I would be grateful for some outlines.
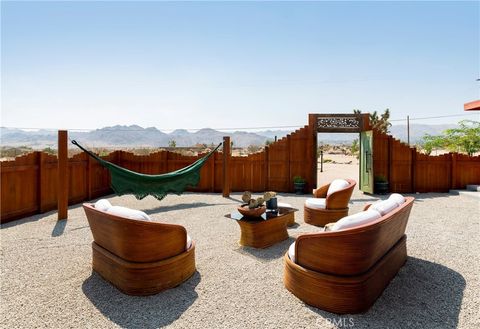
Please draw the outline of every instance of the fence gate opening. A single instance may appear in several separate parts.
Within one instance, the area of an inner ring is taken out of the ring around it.
[[[373,193],[373,180],[374,176],[373,169],[373,133],[370,125],[368,113],[360,114],[309,114],[309,125],[313,133],[314,145],[314,150],[313,154],[317,157],[317,133],[359,133],[359,142],[360,146],[359,161],[359,186],[360,190],[369,193]],[[313,163],[312,173],[315,183],[317,180],[317,158]]]

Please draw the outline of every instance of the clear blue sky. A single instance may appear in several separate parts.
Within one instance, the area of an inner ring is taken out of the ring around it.
[[[58,128],[95,128],[118,124],[135,124],[166,129],[176,128],[278,126],[307,124],[307,113],[349,113],[355,108],[367,111],[391,109],[392,119],[457,114],[463,114],[463,103],[479,99],[480,33],[479,2],[233,2],[44,2],[2,2],[1,30],[2,54],[2,126]],[[461,117],[439,120],[428,120],[421,123],[457,122]]]

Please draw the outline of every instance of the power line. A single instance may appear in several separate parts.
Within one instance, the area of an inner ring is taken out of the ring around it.
[[[473,115],[480,115],[480,113],[468,113],[470,114],[465,114],[449,115],[441,116],[423,117],[413,118],[409,118],[410,121],[415,120],[433,119],[444,118],[453,117],[457,117]],[[395,121],[406,121],[406,117],[405,119],[395,119],[389,120],[390,122]]]
[[[216,128],[180,128],[170,129],[154,128],[160,131],[173,131],[179,129],[191,131],[198,131],[204,129],[211,129],[221,131],[247,130],[268,129],[275,129],[298,128],[305,126],[303,125],[281,125],[277,126],[269,126],[247,127],[238,127]],[[90,132],[95,130],[110,131],[115,131],[144,132],[148,128],[140,129],[116,129],[110,127],[106,128],[98,128],[94,129],[82,128],[71,128],[73,129],[63,128],[72,132]],[[456,117],[460,117],[476,115],[480,115],[480,113],[470,113],[466,114],[460,114],[439,116],[421,117],[414,118],[410,117],[409,119],[410,121],[415,120],[436,119],[443,118]],[[56,128],[26,127],[20,127],[4,126],[0,128],[30,130],[55,131],[62,129]],[[395,122],[406,121],[406,117],[405,119],[394,119],[388,120],[391,122]]]

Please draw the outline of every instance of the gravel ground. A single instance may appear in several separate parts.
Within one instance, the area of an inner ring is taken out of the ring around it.
[[[296,214],[297,225],[289,229],[289,239],[264,250],[238,246],[239,230],[237,223],[224,217],[237,205],[240,199],[240,193],[232,194],[231,198],[223,198],[217,194],[201,194],[187,193],[182,196],[169,196],[161,202],[149,197],[141,201],[129,196],[108,198],[113,205],[122,205],[146,211],[156,220],[184,225],[197,244],[196,255],[197,271],[192,278],[179,287],[148,297],[133,297],[124,295],[91,271],[91,247],[92,237],[82,208],[78,205],[70,208],[68,220],[57,222],[55,212],[38,215],[3,225],[1,231],[1,328],[154,328],[166,326],[173,328],[461,328],[476,328],[480,326],[479,283],[480,257],[479,228],[480,206],[478,201],[468,197],[445,194],[417,194],[407,230],[409,257],[406,264],[370,310],[366,314],[340,316],[310,307],[299,300],[284,288],[282,281],[283,273],[283,255],[297,236],[305,232],[314,232],[318,229],[303,222],[303,204],[307,196],[280,194],[280,202],[287,202],[300,209]],[[355,191],[351,204],[351,213],[360,211],[364,204],[378,198]]]

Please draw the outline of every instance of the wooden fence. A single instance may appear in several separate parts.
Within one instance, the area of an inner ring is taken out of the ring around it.
[[[269,190],[280,192],[293,192],[293,176],[301,176],[307,180],[306,192],[316,187],[316,133],[310,124],[273,143],[260,152],[243,157],[225,156],[227,175],[223,171],[224,157],[221,152],[216,152],[206,163],[201,171],[201,179],[197,187],[189,190],[199,192],[221,192],[227,185],[231,191],[244,191],[261,192]],[[480,184],[480,156],[473,157],[454,153],[437,156],[427,156],[388,135],[374,131],[373,138],[373,162],[375,175],[385,175],[389,181],[391,192],[407,193],[418,192],[446,192],[450,189],[464,188],[468,184]],[[40,152],[34,152],[9,161],[0,162],[1,182],[1,200],[0,219],[2,223],[39,213],[57,209],[58,157]],[[97,198],[111,193],[109,173],[100,164],[83,153],[68,158],[68,201],[70,205]],[[104,157],[107,160],[134,171],[150,174],[159,174],[169,172],[186,166],[202,156],[184,156],[175,152],[163,151],[141,156],[122,151],[115,151]],[[223,181],[224,174],[229,179],[226,186]]]
[[[437,156],[426,155],[390,136],[374,130],[373,137],[373,162],[375,175],[382,175],[388,178],[391,192],[406,193],[410,193],[419,192],[423,193],[430,192],[447,192],[451,189],[464,189],[467,184],[480,184],[480,156],[469,156],[462,154],[454,153],[450,153]]]
[[[268,190],[280,192],[293,192],[292,177],[298,175],[307,179],[309,189],[315,186],[311,172],[314,156],[309,127],[305,126],[265,148],[263,151],[243,157],[228,157],[229,184],[231,191],[245,191],[262,192]],[[1,222],[3,223],[20,218],[57,209],[58,157],[41,152],[34,152],[9,161],[5,161],[0,163],[1,179]],[[111,193],[109,173],[96,161],[82,152],[68,159],[68,201],[70,205],[97,198]],[[121,151],[115,151],[103,158],[128,169],[147,174],[160,174],[176,170],[190,164],[202,156],[185,156],[171,151],[162,151],[143,156]],[[201,170],[201,178],[197,187],[189,190],[199,192],[221,192],[223,187],[223,154],[217,151],[206,163]]]

